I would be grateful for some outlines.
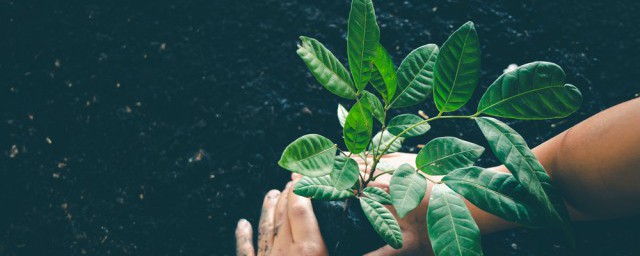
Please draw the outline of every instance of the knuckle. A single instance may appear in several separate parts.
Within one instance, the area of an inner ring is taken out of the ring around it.
[[[292,217],[302,217],[307,215],[308,214],[308,210],[306,205],[302,203],[294,203],[289,210]]]
[[[321,247],[316,243],[312,242],[303,242],[297,245],[297,255],[304,256],[315,256],[320,255],[321,251],[322,251]]]

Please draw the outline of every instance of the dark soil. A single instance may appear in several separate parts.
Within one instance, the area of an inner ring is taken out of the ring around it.
[[[256,224],[263,195],[271,188],[282,188],[290,174],[275,165],[283,148],[294,139],[306,133],[320,133],[340,143],[340,130],[334,112],[339,99],[326,91],[313,79],[295,53],[298,35],[317,37],[346,64],[346,23],[350,1],[276,0],[250,1],[246,0],[102,1],[71,1],[4,1],[0,2],[0,206],[0,255],[230,255],[234,253],[233,231],[237,220],[244,217]],[[585,103],[575,115],[562,121],[510,122],[534,146],[578,122],[610,106],[637,97],[640,89],[637,77],[640,60],[640,31],[637,27],[640,1],[441,0],[375,1],[382,32],[382,42],[391,52],[397,65],[413,49],[427,43],[442,44],[450,32],[469,19],[475,21],[481,41],[483,74],[471,106],[475,105],[481,93],[509,64],[543,60],[555,62],[564,67],[569,80],[583,92]],[[575,224],[579,255],[640,255],[639,217],[618,220]],[[547,230],[536,231],[520,229],[484,237],[484,249],[488,255],[568,255],[559,235]],[[437,136],[454,135],[483,145],[484,140],[472,122],[450,121],[434,124],[428,136],[406,142],[405,152],[415,152],[415,145]],[[497,164],[489,154],[479,164],[486,166]],[[419,107],[433,115],[433,104],[427,103]],[[468,114],[473,108],[461,110]]]

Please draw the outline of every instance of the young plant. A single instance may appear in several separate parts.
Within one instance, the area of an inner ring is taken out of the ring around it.
[[[565,83],[565,74],[558,65],[547,62],[531,62],[500,76],[488,88],[479,101],[476,113],[469,115],[453,115],[449,113],[459,109],[469,101],[479,80],[481,55],[478,37],[473,22],[468,22],[452,33],[440,48],[434,44],[427,44],[412,51],[402,62],[397,71],[386,49],[379,43],[380,33],[371,0],[353,0],[348,21],[347,49],[350,73],[327,48],[314,38],[302,37],[297,52],[318,81],[332,93],[355,102],[348,111],[342,105],[338,105],[338,117],[343,129],[344,142],[348,151],[344,151],[327,138],[316,134],[304,135],[285,148],[279,163],[281,167],[304,176],[294,187],[295,194],[320,200],[343,200],[356,197],[376,232],[393,248],[402,248],[403,238],[397,221],[384,205],[393,205],[401,218],[418,206],[425,195],[428,181],[435,183],[431,192],[427,216],[428,232],[434,252],[438,255],[482,255],[480,232],[461,196],[485,211],[528,227],[561,227],[571,242],[568,213],[545,170],[520,135],[506,124],[489,116],[527,120],[536,120],[566,117],[578,109],[583,98],[575,86]],[[487,140],[494,154],[510,170],[509,174],[473,166],[485,149],[481,146],[453,137],[432,138],[418,153],[415,166],[404,164],[396,168],[383,167],[382,156],[399,150],[405,138],[427,134],[432,121],[454,118],[475,121]],[[426,119],[412,114],[397,115],[386,122],[389,109],[413,106],[428,100],[432,95],[438,113]],[[378,188],[368,186],[372,180],[384,173],[392,175],[389,194]],[[357,162],[350,157],[362,157],[370,174],[362,177]],[[365,89],[369,83],[383,100]],[[441,181],[434,181],[425,175],[443,175]],[[376,122],[381,129],[375,134],[372,133]]]

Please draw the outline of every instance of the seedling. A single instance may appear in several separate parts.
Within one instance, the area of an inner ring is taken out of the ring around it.
[[[480,232],[465,204],[462,197],[487,212],[528,227],[560,227],[570,239],[568,212],[545,170],[520,135],[506,124],[493,117],[527,120],[537,120],[567,117],[578,109],[582,100],[581,94],[575,86],[565,83],[565,74],[558,65],[547,62],[531,62],[500,76],[487,89],[478,104],[476,113],[469,115],[450,115],[469,101],[479,81],[481,56],[478,37],[473,22],[467,22],[451,34],[441,47],[434,44],[424,45],[409,53],[396,70],[387,50],[379,43],[380,33],[371,0],[353,0],[349,16],[347,42],[349,72],[323,44],[313,38],[302,37],[297,52],[314,76],[327,90],[341,97],[355,102],[348,111],[341,105],[338,106],[338,117],[343,129],[343,136],[346,147],[344,151],[327,138],[316,134],[305,135],[288,145],[278,163],[281,167],[304,176],[294,187],[295,194],[319,200],[343,200],[356,197],[376,232],[393,248],[403,247],[403,237],[397,221],[384,205],[393,205],[401,219],[418,206],[425,195],[428,182],[435,183],[431,192],[427,215],[428,231],[434,252],[438,255],[482,255]],[[432,138],[418,153],[415,164],[417,170],[408,163],[391,169],[380,161],[382,156],[400,150],[405,138],[421,136],[428,132],[433,121],[454,118],[475,121],[487,140],[494,154],[510,170],[509,174],[473,166],[485,149],[481,146],[453,137]],[[390,109],[410,107],[432,98],[438,111],[430,115],[401,114],[386,121]],[[377,176],[391,174],[389,193],[369,185]],[[353,156],[371,160],[367,162],[368,175],[362,175]],[[425,175],[442,175],[440,182]],[[374,126],[381,127],[377,134],[373,133]],[[373,90],[367,91],[369,83]]]

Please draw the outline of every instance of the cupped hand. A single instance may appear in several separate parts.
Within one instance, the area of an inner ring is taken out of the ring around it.
[[[307,198],[293,194],[293,186],[294,181],[288,183],[283,191],[272,190],[267,193],[264,199],[259,225],[258,246],[257,255],[293,255],[314,256],[329,255],[320,233],[318,225],[310,200]],[[253,232],[251,224],[246,219],[241,219],[238,223],[236,230],[236,241],[237,255],[243,255],[252,256],[256,254],[253,243]]]

